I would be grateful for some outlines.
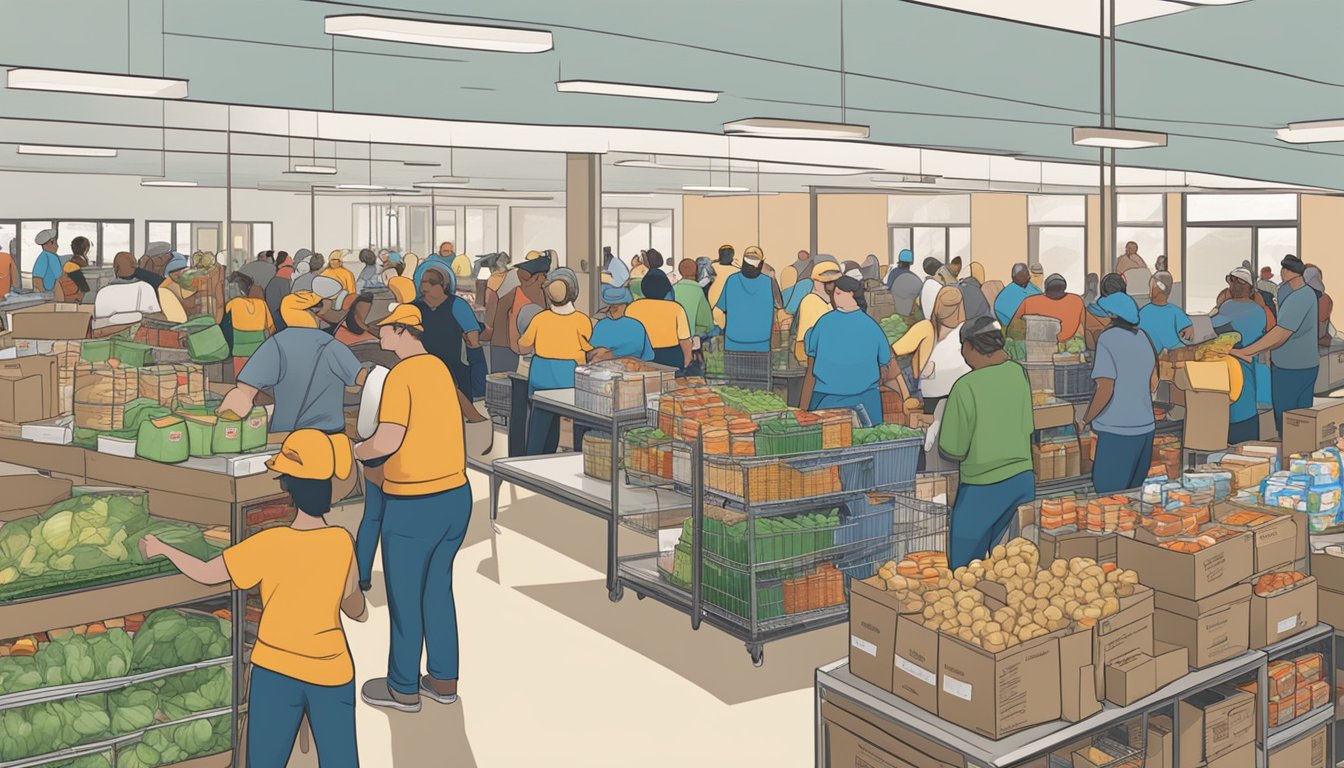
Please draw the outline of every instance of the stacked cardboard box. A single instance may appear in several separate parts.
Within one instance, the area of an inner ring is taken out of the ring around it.
[[[1214,689],[1197,692],[1179,702],[1181,727],[1178,761],[1178,766],[1196,766],[1206,762],[1206,768],[1244,768],[1255,764],[1256,725],[1256,698],[1254,694],[1229,687],[1220,686]]]
[[[1310,570],[1317,583],[1318,589],[1318,616],[1319,620],[1336,627],[1344,627],[1344,546],[1332,545],[1321,551],[1313,551],[1310,556]]]
[[[1285,412],[1283,418],[1282,448],[1284,456],[1314,452],[1322,448],[1333,447],[1337,439],[1344,436],[1341,432],[1341,423],[1344,423],[1344,400],[1324,398],[1318,398],[1312,407]]]
[[[1328,741],[1327,726],[1323,726],[1292,743],[1269,752],[1267,764],[1269,768],[1326,768],[1330,763],[1327,747]]]

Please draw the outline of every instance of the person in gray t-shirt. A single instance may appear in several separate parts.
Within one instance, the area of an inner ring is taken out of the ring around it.
[[[1313,404],[1314,389],[1319,367],[1319,352],[1317,347],[1318,303],[1315,292],[1306,288],[1304,276],[1307,267],[1295,255],[1288,255],[1281,262],[1281,284],[1276,325],[1254,344],[1232,351],[1233,355],[1250,363],[1256,355],[1267,351],[1271,352],[1271,397],[1277,426],[1282,430],[1282,416],[1286,411],[1309,407]]]
[[[1094,489],[1099,493],[1110,493],[1139,487],[1146,477],[1151,464],[1152,442],[1155,429],[1152,395],[1157,383],[1155,350],[1150,340],[1138,327],[1139,314],[1137,304],[1126,293],[1115,293],[1100,299],[1097,304],[1111,319],[1111,327],[1099,334],[1091,377],[1096,381],[1096,389],[1083,421],[1090,424],[1097,437],[1093,476]]]

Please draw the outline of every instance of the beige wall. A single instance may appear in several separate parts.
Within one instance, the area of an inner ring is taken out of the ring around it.
[[[1182,224],[1183,220],[1183,196],[1179,193],[1167,193],[1165,197],[1165,218],[1166,250],[1168,269],[1176,282],[1182,282],[1182,261],[1184,232]]]
[[[1298,256],[1305,261],[1320,266],[1329,286],[1332,274],[1338,276],[1344,268],[1344,196],[1301,195],[1299,208],[1300,228],[1299,235],[1301,252]],[[1334,282],[1339,283],[1343,278],[1335,277]]]
[[[792,262],[797,251],[808,249],[810,241],[809,202],[807,193],[787,193],[771,196],[733,196],[709,197],[688,195],[683,197],[681,224],[682,253],[684,258],[715,257],[721,244],[733,244],[739,257],[747,246],[760,245],[768,261],[778,269]],[[758,238],[758,200],[759,204],[759,243]]]
[[[869,253],[876,255],[882,265],[889,262],[888,197],[884,194],[829,194],[818,196],[818,252],[832,255],[841,261],[863,262]],[[806,233],[807,221],[804,215],[803,226]]]
[[[1010,281],[1013,263],[1028,262],[1027,195],[1006,194],[985,193],[971,195],[971,250],[973,260],[982,264],[988,280]]]
[[[1103,255],[1101,199],[1098,195],[1088,195],[1086,202],[1085,227],[1086,233],[1086,274],[1104,274],[1107,270],[1102,269]]]

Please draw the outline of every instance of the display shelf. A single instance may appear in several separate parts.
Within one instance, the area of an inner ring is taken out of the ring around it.
[[[1266,751],[1271,751],[1295,741],[1302,736],[1316,729],[1332,722],[1334,718],[1334,711],[1332,707],[1323,707],[1303,717],[1296,718],[1287,724],[1276,729],[1272,729],[1266,739],[1265,744]]]
[[[610,429],[614,418],[618,425],[618,431],[622,427],[636,426],[647,423],[648,417],[644,406],[614,414],[603,414],[581,408],[576,405],[576,390],[572,388],[551,390],[538,390],[530,398],[533,409],[538,408],[572,419],[578,425],[601,429]]]
[[[70,592],[0,604],[0,624],[6,636],[17,637],[45,631],[54,627],[76,626],[102,620],[109,616],[122,616],[192,603],[214,597],[230,595],[230,584],[206,586],[197,583],[180,574],[167,575],[122,582]]]
[[[0,768],[32,768],[107,752],[128,744],[136,743],[151,731],[191,722],[223,716],[233,717],[234,707],[225,707],[198,713],[164,723],[156,723],[149,727],[98,742],[7,762],[0,762]],[[211,768],[215,766],[232,765],[232,753],[227,751],[159,767],[164,768]],[[216,762],[221,758],[228,758],[220,762]]]
[[[232,655],[201,662],[160,670],[89,682],[24,691],[0,697],[0,711],[20,706],[57,700],[65,698],[114,691],[134,684],[161,679],[178,674],[225,665],[232,662]]]
[[[1335,631],[1333,626],[1323,623],[1319,623],[1310,629],[1274,644],[1260,649],[1270,662],[1301,650],[1309,645],[1327,640],[1333,636]]]
[[[1083,737],[1100,732],[1122,721],[1168,706],[1178,698],[1256,672],[1264,662],[1264,653],[1250,650],[1241,656],[1189,673],[1168,686],[1126,707],[1104,703],[1100,713],[1076,723],[1056,721],[1032,727],[998,740],[992,740],[950,723],[856,677],[849,672],[847,659],[841,659],[818,669],[816,673],[817,709],[827,695],[834,694],[860,705],[881,717],[913,730],[947,748],[958,751],[966,756],[968,766],[987,768],[1005,768],[1051,752]],[[828,766],[825,723],[817,717],[817,766]]]
[[[565,453],[552,455],[501,459],[494,462],[491,504],[492,518],[498,518],[498,487],[505,482],[538,493],[604,519],[611,518],[611,482],[584,475],[582,453]],[[687,507],[690,503],[688,496],[672,491],[627,486],[621,489],[619,516],[643,515]]]

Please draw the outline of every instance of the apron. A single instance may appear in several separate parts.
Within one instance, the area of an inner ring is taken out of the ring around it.
[[[835,395],[818,392],[814,392],[808,410],[813,411],[822,409],[841,408],[853,409],[859,412],[861,422],[865,422],[863,426],[875,426],[883,423],[882,401],[880,391],[876,386],[862,393],[853,395]],[[861,411],[857,406],[862,406]]]
[[[574,387],[574,376],[577,363],[573,360],[557,360],[538,356],[534,354],[531,360],[529,371],[529,396],[540,390],[565,389]]]

